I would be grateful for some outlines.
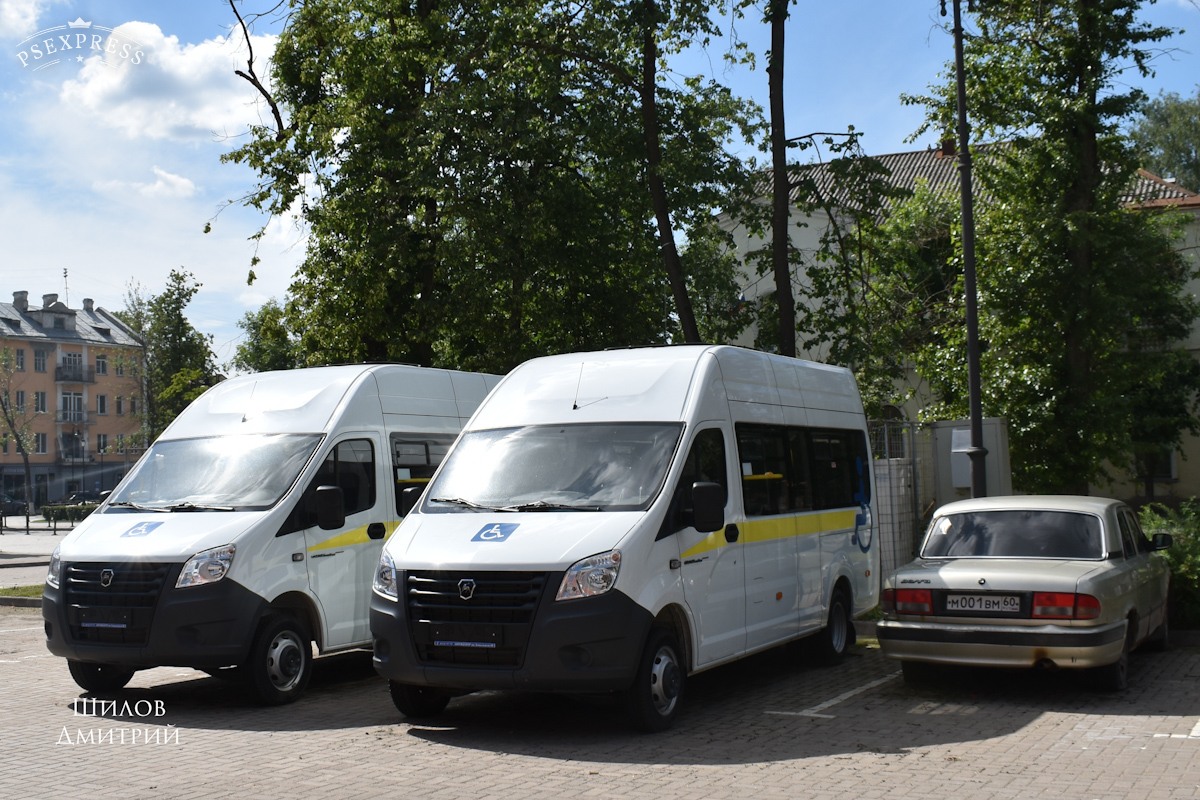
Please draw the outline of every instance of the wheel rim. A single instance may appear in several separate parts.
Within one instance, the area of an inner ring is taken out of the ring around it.
[[[294,688],[299,682],[303,672],[304,662],[303,644],[293,631],[283,631],[275,637],[268,648],[266,656],[267,675],[272,685],[279,691],[288,691]]]
[[[656,652],[650,673],[650,693],[654,708],[659,715],[666,716],[672,713],[678,701],[681,685],[681,672],[677,658],[672,648],[664,645]]]

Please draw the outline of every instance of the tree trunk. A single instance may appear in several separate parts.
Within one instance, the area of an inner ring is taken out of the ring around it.
[[[779,319],[778,352],[786,356],[796,356],[796,333],[795,302],[791,284],[789,223],[790,197],[790,182],[787,169],[787,141],[784,116],[783,80],[784,58],[784,24],[788,16],[788,0],[770,0],[771,48],[768,65],[772,163],[773,169],[772,259]]]

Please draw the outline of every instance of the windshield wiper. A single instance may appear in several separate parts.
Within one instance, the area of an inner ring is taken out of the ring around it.
[[[517,504],[504,507],[498,510],[520,512],[545,511],[586,511],[590,512],[601,511],[603,507],[597,506],[587,506],[556,503],[545,501],[535,501],[533,502]]]
[[[118,501],[108,503],[108,508],[129,508],[140,511],[167,513],[172,509],[166,507],[158,506],[150,506],[132,502],[124,501]]]
[[[190,502],[182,502],[167,507],[162,510],[173,512],[196,511],[218,511],[231,512],[236,510],[233,506],[223,506],[203,504],[198,504]]]
[[[489,511],[507,511],[512,509],[479,504],[462,498],[453,498],[439,497],[437,498],[431,498],[429,502],[451,504],[473,509]]]

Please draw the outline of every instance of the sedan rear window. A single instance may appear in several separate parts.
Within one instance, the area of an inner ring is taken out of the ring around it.
[[[995,510],[955,514],[937,518],[932,522],[920,555],[927,558],[978,557],[1068,559],[1101,559],[1103,554],[1100,519],[1090,514],[1047,510]]]

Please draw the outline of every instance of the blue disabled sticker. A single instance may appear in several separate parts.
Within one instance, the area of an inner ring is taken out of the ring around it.
[[[146,536],[153,532],[155,529],[164,523],[157,521],[155,522],[144,522],[136,524],[123,533],[121,537],[141,537]]]
[[[519,523],[494,523],[486,525],[474,535],[471,541],[504,542],[515,531]]]

